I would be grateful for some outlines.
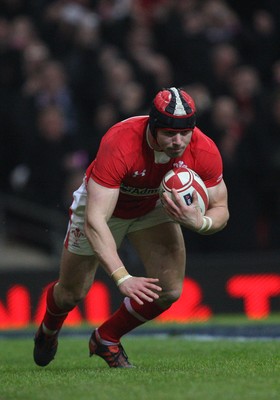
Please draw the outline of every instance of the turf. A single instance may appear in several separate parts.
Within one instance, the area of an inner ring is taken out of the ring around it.
[[[215,340],[201,341],[179,337],[137,337],[127,336],[122,342],[131,360],[137,367],[129,370],[109,369],[103,360],[95,356],[89,359],[87,349],[87,337],[61,337],[59,348],[56,358],[48,367],[42,368],[35,366],[32,359],[33,339],[0,339],[1,353],[0,376],[0,400],[44,400],[48,399],[61,400],[114,400],[145,400],[149,399],[164,400],[261,400],[279,400],[280,386],[280,340],[251,340],[247,341],[227,340]]]

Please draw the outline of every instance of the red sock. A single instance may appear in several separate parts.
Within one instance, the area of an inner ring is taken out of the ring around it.
[[[162,313],[164,310],[155,303],[144,302],[144,304],[140,305],[135,301],[127,297],[124,300],[124,301],[118,310],[106,321],[98,328],[98,332],[101,338],[102,339],[111,342],[119,342],[120,338],[125,334],[148,321],[153,319]]]
[[[64,321],[68,315],[68,311],[65,311],[61,309],[57,306],[55,302],[53,293],[54,289],[54,287],[57,282],[54,282],[48,287],[47,292],[47,299],[46,297],[47,308],[42,322],[43,322],[44,327],[45,327],[49,330],[54,332],[54,333],[60,330],[62,326]]]

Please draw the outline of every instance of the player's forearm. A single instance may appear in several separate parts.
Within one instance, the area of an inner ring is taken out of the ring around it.
[[[105,222],[101,224],[97,224],[94,226],[87,224],[85,226],[85,232],[87,237],[96,256],[99,260],[102,266],[110,277],[114,271],[123,265],[121,260],[118,254],[116,244],[109,228]]]
[[[225,206],[219,206],[208,210],[203,218],[203,222],[201,227],[200,228],[197,232],[203,235],[210,235],[220,231],[226,227],[229,217],[229,212],[227,207]]]

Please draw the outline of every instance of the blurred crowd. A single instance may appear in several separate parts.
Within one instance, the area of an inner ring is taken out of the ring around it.
[[[202,243],[210,249],[278,249],[280,232],[280,0],[247,0],[243,2],[229,0],[1,0],[0,12],[0,113],[1,135],[0,160],[1,191],[65,212],[71,202],[72,191],[79,185],[87,165],[95,155],[101,137],[112,124],[129,116],[146,114],[156,92],[164,87],[177,86],[186,89],[196,101],[198,112],[198,127],[215,140],[223,156],[225,180],[228,186],[231,219],[227,230]],[[198,246],[203,238],[196,238]]]

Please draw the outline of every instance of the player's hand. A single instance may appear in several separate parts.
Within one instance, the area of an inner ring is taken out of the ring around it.
[[[119,285],[119,289],[123,295],[135,300],[138,304],[143,305],[143,300],[150,302],[152,302],[160,297],[156,292],[161,292],[162,288],[156,284],[160,280],[155,278],[137,277],[132,276],[131,278],[127,279]]]
[[[162,198],[162,203],[167,214],[174,220],[180,224],[193,231],[197,231],[201,228],[203,221],[203,217],[198,201],[197,191],[193,191],[192,198],[192,204],[188,205],[184,204],[182,200],[175,189],[172,189],[172,199],[165,193],[163,193]]]

